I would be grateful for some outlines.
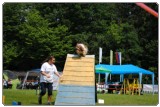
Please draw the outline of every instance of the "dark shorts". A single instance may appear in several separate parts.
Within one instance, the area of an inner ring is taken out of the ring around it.
[[[52,95],[53,85],[52,87],[53,83],[49,83],[41,82],[40,84],[41,90],[40,95],[43,95],[41,96],[45,95],[46,91],[47,89],[48,91],[48,95]]]

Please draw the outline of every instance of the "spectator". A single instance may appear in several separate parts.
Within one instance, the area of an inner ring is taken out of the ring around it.
[[[10,79],[8,79],[8,88],[11,89],[12,87],[12,80]]]

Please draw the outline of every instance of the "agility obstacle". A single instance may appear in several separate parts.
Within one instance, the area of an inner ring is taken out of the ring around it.
[[[121,94],[124,93],[122,94],[127,94],[131,95],[129,94],[134,95],[135,93],[139,95],[140,95],[142,87],[140,83],[139,85],[139,81],[138,78],[134,78],[132,82],[128,79],[126,78],[125,78],[122,85],[120,92]]]
[[[78,55],[68,54],[66,60],[65,64],[62,78],[60,80],[58,91],[55,102],[55,105],[95,105],[95,71],[94,73],[95,56],[93,55],[87,55],[84,57],[79,57]]]

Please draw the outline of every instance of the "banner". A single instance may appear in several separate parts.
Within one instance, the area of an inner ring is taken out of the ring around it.
[[[102,49],[103,48],[99,47],[99,65],[102,61]]]
[[[113,65],[113,52],[114,51],[110,50],[110,65]]]
[[[121,52],[116,52],[116,62],[121,65]]]

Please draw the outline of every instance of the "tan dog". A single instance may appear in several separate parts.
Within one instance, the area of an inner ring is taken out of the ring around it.
[[[81,57],[85,57],[86,53],[87,55],[88,50],[87,46],[81,43],[77,43],[76,48],[76,53]]]

